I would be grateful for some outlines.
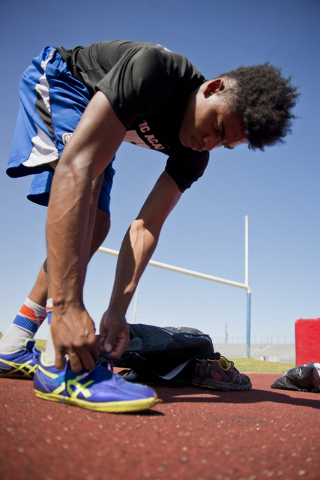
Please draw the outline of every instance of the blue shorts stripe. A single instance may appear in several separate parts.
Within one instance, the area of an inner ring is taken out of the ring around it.
[[[20,99],[20,107],[8,163],[7,174],[12,177],[16,177],[40,173],[46,171],[53,172],[49,163],[58,159],[64,148],[66,141],[74,131],[91,97],[86,87],[72,76],[60,55],[53,47],[46,47],[39,56],[33,59],[32,63],[24,73],[21,78],[19,89]]]
[[[38,328],[38,324],[26,318],[19,315],[18,314],[13,322],[13,323],[21,328],[22,328],[35,334],[37,332]]]

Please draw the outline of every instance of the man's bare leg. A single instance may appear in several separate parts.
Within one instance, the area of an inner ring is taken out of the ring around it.
[[[24,322],[24,326],[30,330],[19,328],[21,326],[13,323],[7,331],[0,341],[0,352],[4,353],[13,351],[24,347],[26,339],[32,339],[46,317],[46,313],[45,309],[47,297],[47,261],[46,259],[41,268],[34,286],[19,313],[18,316],[25,318]],[[105,239],[110,229],[110,218],[108,214],[102,210],[96,208],[98,198],[103,178],[103,173],[93,183],[91,206],[92,210],[96,209],[96,214],[92,216],[91,220],[94,224],[93,232],[91,240],[91,246],[89,254],[90,259]],[[20,319],[16,317],[15,321]]]
[[[101,245],[109,233],[110,227],[110,218],[108,214],[96,206],[101,188],[103,179],[103,173],[93,182],[92,198],[91,202],[92,213],[96,209],[96,214],[91,214],[91,222],[94,222],[92,238],[90,241],[91,244],[89,254],[89,261]],[[41,268],[38,277],[34,286],[30,293],[29,298],[38,305],[45,307],[47,298],[47,258]],[[88,245],[89,243],[89,237],[88,239]]]
[[[93,255],[98,249],[101,245],[107,236],[110,228],[110,218],[108,214],[101,209],[97,209],[96,214],[91,245],[90,254],[90,260]],[[47,258],[41,267],[36,282],[29,295],[30,300],[39,305],[45,308],[46,304],[47,296]]]
[[[29,295],[30,300],[31,300],[35,303],[45,308],[46,304],[47,296],[47,261],[46,259],[41,268],[37,278],[36,282]]]

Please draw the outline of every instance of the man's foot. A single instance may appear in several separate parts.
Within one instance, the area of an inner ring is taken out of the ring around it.
[[[68,359],[64,370],[57,370],[54,365],[46,365],[43,353],[38,360],[38,366],[34,380],[35,393],[39,398],[72,405],[91,410],[107,412],[111,413],[132,412],[144,410],[152,407],[161,402],[154,390],[147,386],[130,384],[122,378],[117,378],[112,371],[108,369],[108,364],[104,359],[99,359],[96,363],[94,370],[89,372],[85,370],[77,374],[72,371]]]
[[[208,388],[227,391],[239,391],[248,390],[252,388],[251,382],[248,376],[240,373],[234,366],[233,362],[230,361],[223,357],[219,353],[215,353],[213,359],[209,359],[197,360],[195,370],[190,382],[191,385],[195,385],[204,388]]]
[[[35,343],[35,340],[28,339],[25,344],[25,348],[13,352],[7,353],[0,353],[0,377],[4,377],[16,379],[22,379],[31,380],[34,378],[35,372],[37,365],[37,360],[41,352],[34,347]]]

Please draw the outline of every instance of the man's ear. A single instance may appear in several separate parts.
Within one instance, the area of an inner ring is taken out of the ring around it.
[[[206,98],[216,93],[220,92],[225,88],[224,83],[222,78],[217,78],[209,81],[206,85],[204,91],[204,95]]]

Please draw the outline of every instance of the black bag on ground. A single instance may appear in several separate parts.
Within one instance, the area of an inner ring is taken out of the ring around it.
[[[280,389],[284,389],[308,392],[320,393],[320,365],[316,363],[311,363],[304,365],[293,368],[289,370],[281,377],[274,382],[271,386],[271,388]]]
[[[206,335],[196,329],[185,327],[176,328],[172,327],[163,328],[149,325],[139,324],[129,324],[130,336],[130,344],[120,359],[114,365],[120,367],[131,368],[130,372],[126,377],[127,380],[138,381],[155,381],[168,384],[174,386],[183,386],[188,384],[194,368],[196,358],[212,358],[214,351],[210,336]]]

